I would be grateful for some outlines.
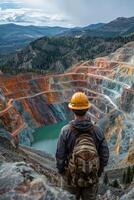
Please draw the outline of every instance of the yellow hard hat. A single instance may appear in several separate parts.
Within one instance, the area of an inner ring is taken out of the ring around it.
[[[70,109],[77,110],[81,110],[88,109],[91,105],[89,101],[87,95],[86,97],[85,93],[80,92],[76,92],[72,97],[70,102],[68,106]]]

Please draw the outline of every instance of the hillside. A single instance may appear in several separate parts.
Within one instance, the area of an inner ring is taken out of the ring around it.
[[[59,27],[48,27],[28,26],[22,26],[14,24],[3,24],[5,25],[0,25],[0,54],[6,54],[4,53],[14,52],[14,51],[23,47],[30,43],[32,41],[38,38],[45,36],[53,36],[59,34],[60,34],[66,30],[67,30],[67,28]]]
[[[120,35],[125,35],[127,31],[128,32],[133,26],[134,28],[134,17],[126,18],[124,17],[120,17],[114,20],[109,23],[108,23],[103,26],[99,28],[99,30],[105,33],[111,33],[109,32],[114,33]]]
[[[59,27],[39,26],[23,26],[10,23],[11,24],[6,24],[0,25],[0,55],[1,55],[14,52],[19,49],[24,47],[30,43],[30,42],[36,40],[34,39],[40,38],[44,36],[51,36],[60,35],[65,32],[69,30],[74,30],[72,29],[70,28]],[[89,29],[94,30],[103,25],[103,23],[100,23],[96,24],[92,24],[84,28],[85,29]],[[76,30],[82,30],[83,28],[76,27],[78,28],[74,28],[75,31]]]
[[[87,36],[85,37],[76,38],[70,37],[44,37],[34,41],[29,44],[28,46],[14,54],[0,58],[0,68],[3,72],[8,73],[15,73],[31,71],[36,72],[56,72],[60,73],[66,70],[66,69],[82,60],[86,60],[93,59],[100,56],[105,56],[110,53],[114,52],[117,49],[121,47],[126,43],[134,40],[134,36],[129,37],[105,38],[95,38]]]

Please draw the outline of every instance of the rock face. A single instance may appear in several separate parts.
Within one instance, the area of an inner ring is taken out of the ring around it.
[[[126,194],[121,197],[120,200],[133,200],[134,198],[134,188],[130,188],[132,189]]]
[[[61,100],[63,94],[58,92],[54,91],[49,92],[49,83],[46,81],[49,81],[48,77],[40,77],[30,74],[25,77],[25,75],[14,77],[7,77],[1,76],[0,82],[1,88],[1,94],[0,98],[1,106],[0,116],[1,122],[1,126],[5,127],[6,131],[10,131],[13,136],[16,136],[20,132],[20,137],[23,142],[28,145],[33,140],[31,134],[34,130],[35,127],[39,127],[42,125],[55,123],[59,121],[66,120],[67,118],[71,118],[72,114],[68,112],[67,103]]]
[[[0,98],[1,106],[0,117],[2,126],[15,137],[19,132],[21,140],[23,140],[24,136],[27,138],[26,143],[29,144],[32,140],[32,134],[31,134],[35,127],[40,127],[41,125],[55,123],[62,120],[71,119],[73,114],[68,109],[67,104],[72,94],[77,91],[81,91],[87,94],[92,105],[89,113],[93,121],[102,127],[109,143],[112,154],[111,155],[111,165],[120,165],[122,161],[124,162],[125,156],[128,164],[131,161],[128,158],[128,151],[130,158],[133,153],[132,142],[134,137],[133,133],[134,105],[133,107],[134,95],[133,90],[134,70],[134,66],[131,59],[133,56],[134,42],[131,42],[124,46],[124,47],[108,57],[98,58],[92,62],[90,61],[82,62],[71,68],[65,74],[51,75],[42,76],[44,75],[29,74],[14,76],[8,76],[1,75],[0,80],[1,95]],[[129,60],[127,55],[123,52],[129,52]]]
[[[62,192],[64,191],[62,189],[50,186],[47,184],[47,180],[45,177],[41,176],[37,173],[25,163],[22,162],[18,163],[5,163],[1,164],[0,169],[0,200],[11,199],[21,200],[19,199],[28,200],[38,200],[42,199],[47,200],[59,200],[66,199],[64,200],[74,199],[71,195],[66,192]]]
[[[133,113],[134,109],[134,82],[130,88],[127,88],[129,87],[124,88],[124,90],[122,94],[121,105],[122,110],[124,110],[124,111],[129,113]]]
[[[75,198],[61,188],[61,179],[60,175],[56,172],[55,161],[51,156],[39,151],[33,150],[29,148],[25,148],[20,146],[17,148],[13,145],[10,139],[4,136],[0,136],[0,200],[13,199],[20,200],[18,199],[29,200],[38,200],[42,199],[47,200],[54,200],[63,199],[67,200]]]
[[[134,51],[133,42],[130,42],[128,43],[121,48],[118,49],[113,53],[109,56],[110,59],[114,61],[121,62],[126,62],[130,64],[130,65],[133,64],[134,64]],[[129,71],[131,72],[131,68]]]

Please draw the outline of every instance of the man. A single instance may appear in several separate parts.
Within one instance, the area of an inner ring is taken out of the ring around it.
[[[84,93],[78,92],[73,95],[69,104],[69,108],[74,112],[75,119],[67,125],[62,128],[61,133],[58,140],[57,147],[56,155],[57,165],[58,172],[65,178],[68,184],[68,189],[73,195],[75,193],[76,199],[89,200],[95,200],[97,195],[99,178],[108,162],[109,154],[107,143],[104,137],[103,133],[100,128],[92,124],[91,120],[87,113],[87,112],[91,105],[87,97]]]

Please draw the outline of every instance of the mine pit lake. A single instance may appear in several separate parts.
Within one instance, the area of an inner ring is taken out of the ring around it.
[[[32,145],[33,148],[40,150],[44,152],[46,152],[50,154],[55,155],[57,142],[58,138],[58,137],[60,133],[61,128],[69,122],[67,121],[61,121],[63,122],[59,122],[55,124],[50,125],[46,125],[42,127],[37,129],[34,134],[34,143]]]

